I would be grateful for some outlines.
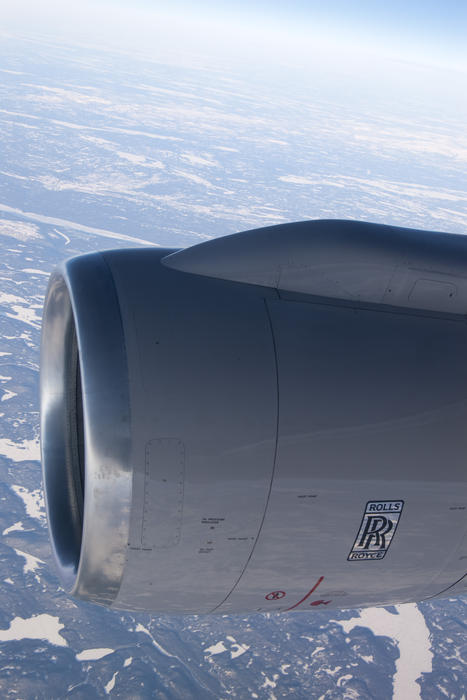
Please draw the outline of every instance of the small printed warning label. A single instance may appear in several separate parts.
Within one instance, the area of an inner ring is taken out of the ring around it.
[[[367,502],[364,513],[358,533],[348,558],[349,561],[377,560],[384,558],[395,534],[404,504],[402,500],[392,501],[371,501]]]

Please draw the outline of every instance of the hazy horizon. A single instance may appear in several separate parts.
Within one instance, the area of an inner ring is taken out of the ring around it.
[[[159,2],[138,1],[130,5],[127,0],[59,3],[55,0],[46,0],[38,5],[31,0],[20,0],[2,9],[0,31],[51,34],[61,39],[99,41],[109,45],[157,54],[161,47],[158,43],[171,44],[177,50],[230,56],[257,55],[264,62],[295,62],[318,50],[348,56],[356,53],[429,65],[436,65],[462,71],[467,71],[467,52],[465,48],[465,35],[467,27],[467,7],[449,0],[441,5],[435,2],[393,2],[389,5],[362,0],[351,5],[343,0],[332,0],[326,3],[294,1],[284,6],[278,2],[256,2],[252,5],[244,1],[234,3],[229,0],[215,3],[206,0],[195,5],[179,0],[171,3],[170,8]]]

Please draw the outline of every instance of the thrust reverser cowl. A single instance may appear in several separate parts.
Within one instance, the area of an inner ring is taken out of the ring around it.
[[[118,608],[176,613],[236,612],[338,608],[411,601],[465,592],[467,482],[465,464],[467,449],[467,238],[353,222],[325,221],[283,225],[213,240],[182,251],[154,248],[112,251],[79,257],[65,262],[51,277],[44,310],[41,365],[42,458],[50,534],[61,579],[67,591],[78,597]]]

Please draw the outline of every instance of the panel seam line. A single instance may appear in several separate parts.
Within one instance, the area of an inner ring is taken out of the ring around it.
[[[279,382],[278,357],[277,348],[272,320],[267,300],[264,298],[263,300],[270,329],[274,354],[276,383],[276,422],[275,441],[273,463],[269,487],[262,517],[254,543],[246,562],[240,574],[229,592],[222,601],[209,612],[213,613],[221,607],[227,600],[236,588],[248,567],[260,537],[268,508],[273,485],[277,462],[279,431],[279,418],[280,414],[279,409],[280,405]]]

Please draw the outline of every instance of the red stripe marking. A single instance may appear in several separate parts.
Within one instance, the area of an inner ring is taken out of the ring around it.
[[[324,576],[321,576],[316,583],[308,593],[298,602],[294,605],[289,608],[287,608],[284,612],[292,610],[297,607],[307,599],[317,588],[324,579]]]

